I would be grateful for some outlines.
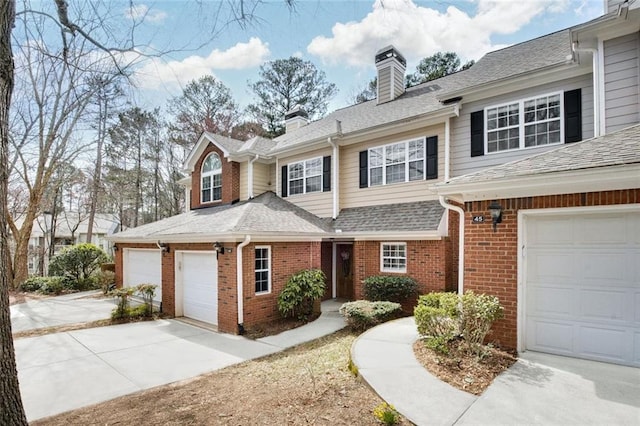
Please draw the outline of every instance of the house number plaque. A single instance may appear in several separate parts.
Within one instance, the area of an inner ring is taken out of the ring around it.
[[[472,223],[477,224],[482,223],[486,220],[484,220],[484,216],[480,215],[478,216],[473,216],[472,219]]]

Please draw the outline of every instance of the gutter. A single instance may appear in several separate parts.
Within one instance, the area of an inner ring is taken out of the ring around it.
[[[237,263],[236,267],[237,271],[237,307],[238,311],[237,314],[237,318],[238,334],[244,334],[243,315],[243,248],[250,243],[251,239],[251,235],[246,235],[244,241],[240,243],[237,247]]]
[[[459,226],[459,248],[458,271],[458,294],[463,296],[464,290],[464,225],[465,217],[463,209],[458,206],[453,205],[448,203],[444,196],[439,196],[439,201],[442,206],[446,209],[451,210],[456,212],[460,215]]]
[[[599,52],[597,48],[588,48],[586,47],[582,48],[578,47],[579,43],[574,41],[572,44],[572,52],[574,53],[586,52],[592,54],[592,65],[593,85],[594,131],[594,137],[597,137],[601,135],[600,128],[600,123],[601,119],[600,114],[600,105],[601,101],[600,96],[600,85],[599,78],[600,74],[599,63]]]

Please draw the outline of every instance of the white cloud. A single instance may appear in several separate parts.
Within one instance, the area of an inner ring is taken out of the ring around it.
[[[180,60],[165,61],[158,58],[151,59],[136,71],[135,80],[142,89],[155,89],[161,87],[183,85],[204,75],[213,74],[214,70],[229,69],[246,69],[261,65],[270,55],[268,44],[253,36],[247,43],[239,43],[223,51],[215,48],[207,57],[193,55]]]
[[[132,20],[140,22],[159,23],[163,22],[168,16],[166,12],[159,10],[150,10],[148,6],[144,4],[139,4],[137,5],[131,5],[129,8],[125,9],[125,17]]]
[[[490,40],[491,34],[511,34],[516,32],[538,15],[545,11],[558,12],[567,8],[569,0],[536,0],[516,1],[494,0],[478,0],[476,14],[472,16],[454,6],[449,6],[444,13],[432,8],[418,6],[410,0],[376,0],[371,12],[359,22],[338,23],[333,26],[331,37],[319,36],[313,39],[307,47],[308,52],[319,57],[327,64],[345,64],[356,66],[371,66],[376,50],[393,43],[410,61],[420,59],[440,51],[452,51],[458,53],[464,60],[478,59],[487,52],[495,49]]]

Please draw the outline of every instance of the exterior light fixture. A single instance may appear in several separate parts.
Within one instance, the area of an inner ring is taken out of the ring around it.
[[[160,248],[163,254],[164,253],[168,253],[170,252],[170,248],[168,244],[167,243],[163,243],[159,241],[157,243],[158,248]]]
[[[113,245],[113,250],[117,252],[119,249],[118,245],[116,244]]]
[[[502,222],[502,207],[496,200],[492,201],[488,207],[489,210],[491,215],[494,233],[495,232],[497,231],[497,224]]]
[[[213,246],[214,249],[217,255],[219,254],[223,254],[225,253],[225,249],[223,245],[219,242],[215,242]]]

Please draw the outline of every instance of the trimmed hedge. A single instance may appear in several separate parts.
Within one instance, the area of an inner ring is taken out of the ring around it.
[[[278,310],[283,317],[296,317],[300,320],[307,320],[309,316],[313,313],[313,307],[314,301],[319,299],[324,295],[326,284],[326,277],[322,270],[318,269],[302,270],[290,277],[281,293],[279,295],[277,301]]]
[[[409,277],[403,276],[392,276],[379,275],[367,277],[364,281],[364,292],[366,300],[375,301],[387,301],[400,303],[416,295],[417,293],[417,285],[416,281]]]
[[[20,290],[27,292],[36,292],[47,295],[52,294],[60,294],[68,286],[65,277],[57,276],[42,277],[40,276],[35,276],[27,279],[20,286]]]
[[[357,301],[344,303],[339,310],[340,314],[344,316],[350,328],[359,331],[363,331],[371,327],[398,317],[402,309],[399,303],[384,301],[377,301],[359,300]]]

